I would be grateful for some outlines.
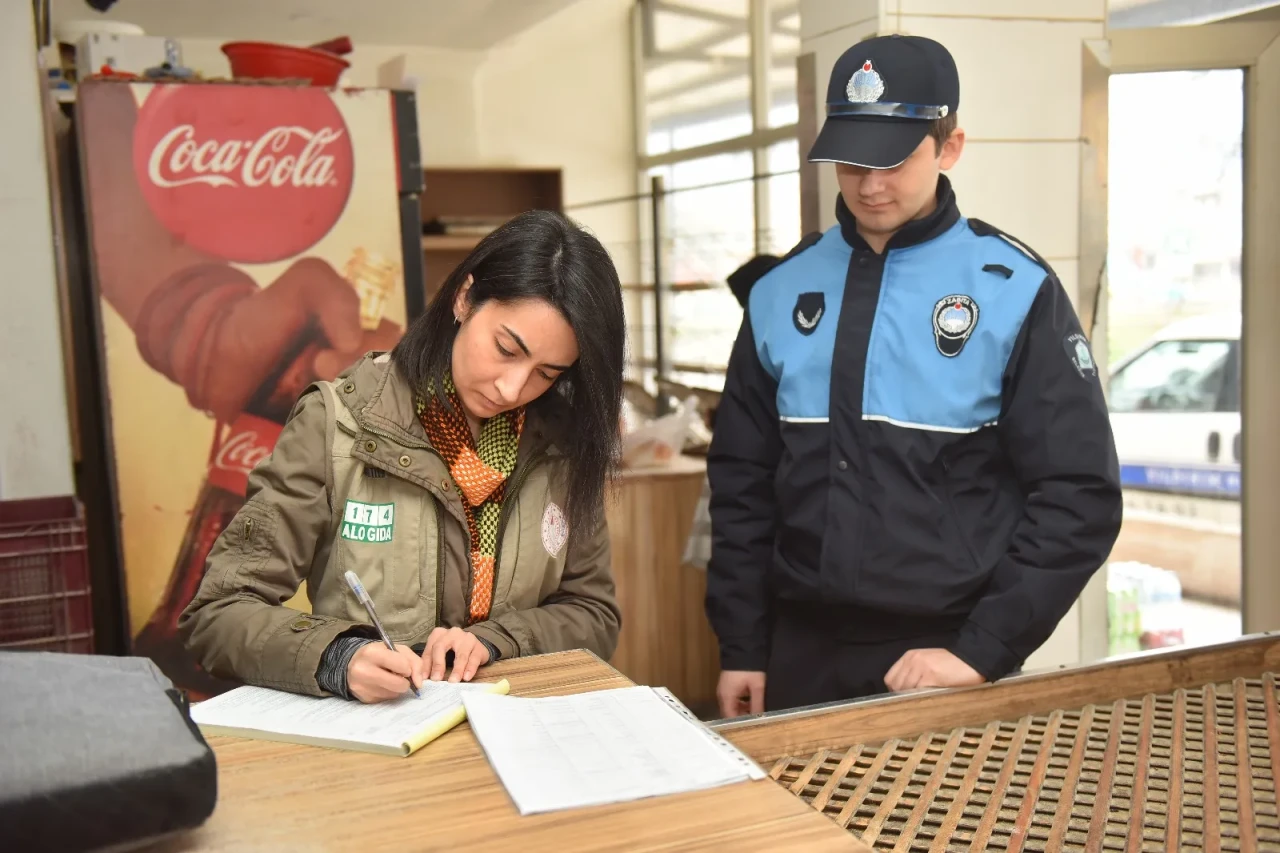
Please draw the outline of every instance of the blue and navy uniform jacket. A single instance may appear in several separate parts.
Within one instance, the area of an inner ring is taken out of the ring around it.
[[[764,671],[768,665],[771,616],[779,606],[800,607],[881,626],[918,624],[922,635],[942,624],[954,627],[953,653],[990,680],[1017,669],[1048,637],[1110,552],[1121,524],[1122,504],[1116,451],[1098,371],[1072,304],[1053,271],[1029,249],[988,225],[960,216],[948,179],[941,176],[935,213],[904,226],[878,254],[857,234],[854,218],[841,200],[836,227],[809,238],[752,286],[728,370],[708,462],[713,543],[708,571],[707,614],[720,642],[722,669]]]

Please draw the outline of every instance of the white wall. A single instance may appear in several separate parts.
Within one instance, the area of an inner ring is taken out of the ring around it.
[[[478,73],[480,160],[488,165],[562,167],[565,206],[634,194],[636,186],[636,157],[632,71],[631,0],[593,0],[569,7],[514,38],[490,50]],[[623,277],[635,268],[636,204],[630,202],[568,213],[596,233],[613,255]]]
[[[0,384],[0,500],[69,494],[74,492],[63,357],[43,120],[31,3],[0,2],[0,102],[5,106],[5,120],[0,123],[0,256],[4,261],[0,292]]]

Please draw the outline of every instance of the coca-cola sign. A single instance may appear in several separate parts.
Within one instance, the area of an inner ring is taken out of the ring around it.
[[[344,210],[352,187],[353,151],[348,129],[331,95],[326,90],[304,87],[215,84],[155,85],[140,108],[133,140],[134,171],[151,211],[174,236],[189,245],[226,260],[245,263],[265,263],[283,260],[304,252],[328,233]]]
[[[252,415],[242,414],[232,423],[225,437],[213,453],[209,467],[209,480],[211,484],[242,497],[246,494],[248,476],[257,465],[269,456],[282,430],[281,425]]]

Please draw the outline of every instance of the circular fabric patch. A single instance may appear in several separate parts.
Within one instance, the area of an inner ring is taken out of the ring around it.
[[[563,548],[568,538],[569,532],[567,520],[561,508],[553,502],[549,502],[545,510],[541,526],[541,539],[547,553],[555,558]]]

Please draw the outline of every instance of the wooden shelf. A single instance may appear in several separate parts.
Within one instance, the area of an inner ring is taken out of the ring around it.
[[[477,246],[482,238],[476,235],[461,235],[434,234],[422,236],[422,247],[424,251],[436,250],[451,251],[469,251]]]
[[[523,212],[534,209],[562,210],[562,172],[555,168],[505,168],[501,167],[449,168],[432,167],[424,169],[424,190],[419,201],[423,224],[437,222],[480,221],[500,224]],[[421,246],[424,254],[426,297],[429,302],[446,278],[483,239],[477,234],[423,234]]]

